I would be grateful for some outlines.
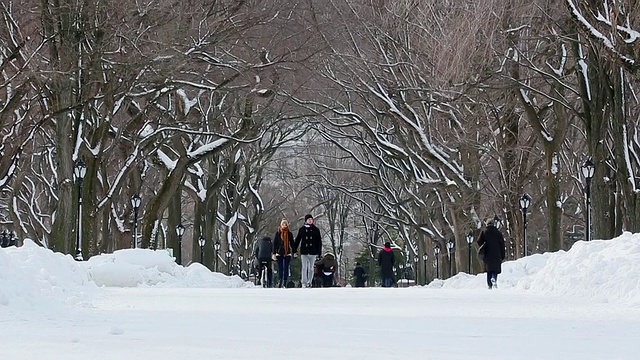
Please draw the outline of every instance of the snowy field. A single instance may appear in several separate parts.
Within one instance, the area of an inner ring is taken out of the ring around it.
[[[125,250],[80,262],[38,247],[30,241],[20,248],[0,248],[0,359],[230,359],[564,359],[639,359],[637,341],[640,337],[640,234],[627,234],[612,240],[576,243],[570,251],[532,256],[504,264],[498,290],[486,290],[484,273],[477,276],[460,274],[446,281],[435,281],[426,287],[400,288],[263,289],[254,287],[238,278],[210,272],[197,263],[186,268],[178,266],[163,251]]]

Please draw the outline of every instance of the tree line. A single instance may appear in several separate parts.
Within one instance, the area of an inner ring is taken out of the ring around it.
[[[610,238],[624,231],[640,232],[640,182],[638,80],[640,76],[640,15],[636,1],[417,1],[413,0],[183,1],[24,1],[3,1],[0,34],[0,121],[2,125],[0,172],[2,223],[23,238],[29,237],[56,251],[73,254],[79,194],[72,172],[76,159],[88,164],[82,195],[83,254],[91,255],[131,246],[132,195],[142,196],[141,239],[143,247],[177,247],[176,225],[187,224],[187,248],[194,259],[199,258],[198,237],[206,238],[205,263],[214,264],[214,242],[247,255],[257,237],[273,232],[281,216],[295,220],[310,211],[316,212],[332,250],[340,257],[347,244],[360,241],[372,255],[384,240],[394,241],[410,259],[454,239],[456,252],[466,253],[466,233],[478,234],[482,220],[497,215],[503,219],[512,259],[523,255],[523,225],[518,199],[525,192],[533,198],[529,211],[528,252],[564,249],[585,235],[584,181],[578,171],[588,158],[596,165],[591,190],[593,238]],[[464,255],[455,258],[466,265]]]

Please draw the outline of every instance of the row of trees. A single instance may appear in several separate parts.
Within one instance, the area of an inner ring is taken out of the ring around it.
[[[341,257],[347,244],[362,240],[371,256],[383,240],[394,241],[415,257],[452,238],[462,250],[467,232],[479,233],[481,219],[497,214],[504,219],[513,258],[523,255],[522,221],[516,201],[524,191],[532,195],[529,251],[556,250],[570,246],[566,231],[584,223],[584,198],[578,169],[588,157],[597,165],[593,186],[593,230],[595,238],[611,238],[624,230],[640,231],[638,107],[637,91],[640,74],[640,18],[635,1],[452,1],[378,0],[218,1],[192,0],[178,4],[171,1],[36,1],[2,2],[0,34],[0,120],[2,127],[0,170],[2,220],[22,237],[30,237],[55,250],[72,254],[78,194],[71,175],[74,161],[81,158],[89,166],[83,188],[83,253],[90,255],[131,246],[131,198],[135,193],[143,196],[142,246],[160,242],[176,248],[175,225],[187,223],[187,238],[206,237],[205,262],[213,265],[213,243],[217,240],[237,252],[248,252],[257,237],[274,231],[281,216],[296,220],[308,212],[316,214],[332,250]]]

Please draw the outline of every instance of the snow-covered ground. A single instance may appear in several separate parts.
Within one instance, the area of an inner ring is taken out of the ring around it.
[[[254,287],[238,278],[210,272],[197,263],[186,268],[176,265],[166,252],[134,249],[91,258],[88,262],[75,262],[72,258],[43,249],[28,241],[20,248],[0,249],[0,359],[226,359],[564,359],[638,359],[637,340],[640,336],[640,234],[624,234],[616,239],[577,243],[570,251],[532,256],[504,264],[498,290],[486,290],[484,274],[473,276],[461,274],[445,281],[434,281],[427,287],[399,288],[263,289]]]

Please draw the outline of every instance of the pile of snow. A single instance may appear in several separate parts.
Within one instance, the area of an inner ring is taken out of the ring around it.
[[[635,305],[640,304],[640,234],[633,234],[626,232],[620,236],[611,240],[580,241],[575,243],[569,251],[560,251],[553,253],[537,254],[502,264],[502,273],[498,278],[499,289],[514,289],[552,295],[566,295],[590,298],[602,302],[622,302]],[[432,281],[427,288],[486,288],[486,274],[470,275],[463,272],[449,279]]]
[[[143,249],[126,249],[113,252],[115,253],[91,257],[88,261],[79,263],[87,272],[91,280],[100,286],[113,287],[195,287],[220,288],[254,287],[251,283],[246,282],[237,276],[229,276],[219,273],[214,273],[200,263],[193,263],[186,268],[175,263],[174,259],[166,251],[155,251]]]
[[[69,255],[63,255],[41,247],[30,240],[25,240],[24,245],[20,247],[0,248],[0,306],[5,305],[32,307],[38,306],[43,300],[48,299],[55,301],[61,300],[66,303],[73,304],[79,304],[90,294],[99,288],[89,279],[89,274]]]
[[[253,287],[253,284],[244,281],[238,276],[229,276],[212,272],[199,263],[194,263],[187,267],[177,265],[167,252],[138,249],[119,250],[111,254],[106,254],[92,257],[86,262],[75,261],[72,256],[54,252],[39,246],[27,238],[22,247],[0,248],[0,305],[36,307],[42,302],[49,300],[75,305],[88,304],[89,297],[99,293],[101,287],[198,287],[221,288]]]
[[[187,267],[179,266],[167,252],[138,249],[119,250],[113,253],[93,257],[85,262],[77,262],[69,255],[63,255],[41,247],[27,239],[22,247],[0,249],[0,305],[36,307],[47,299],[74,305],[87,303],[88,296],[99,293],[101,287],[208,287],[223,288],[254,287],[237,276],[231,277],[210,271],[199,263],[194,263]],[[542,294],[580,296],[603,302],[622,302],[640,305],[640,234],[625,233],[616,239],[576,243],[570,250],[553,253],[537,254],[503,264],[503,271],[498,280],[500,290],[528,291]],[[449,279],[433,281],[425,288],[486,289],[486,274],[472,275],[461,273]]]

